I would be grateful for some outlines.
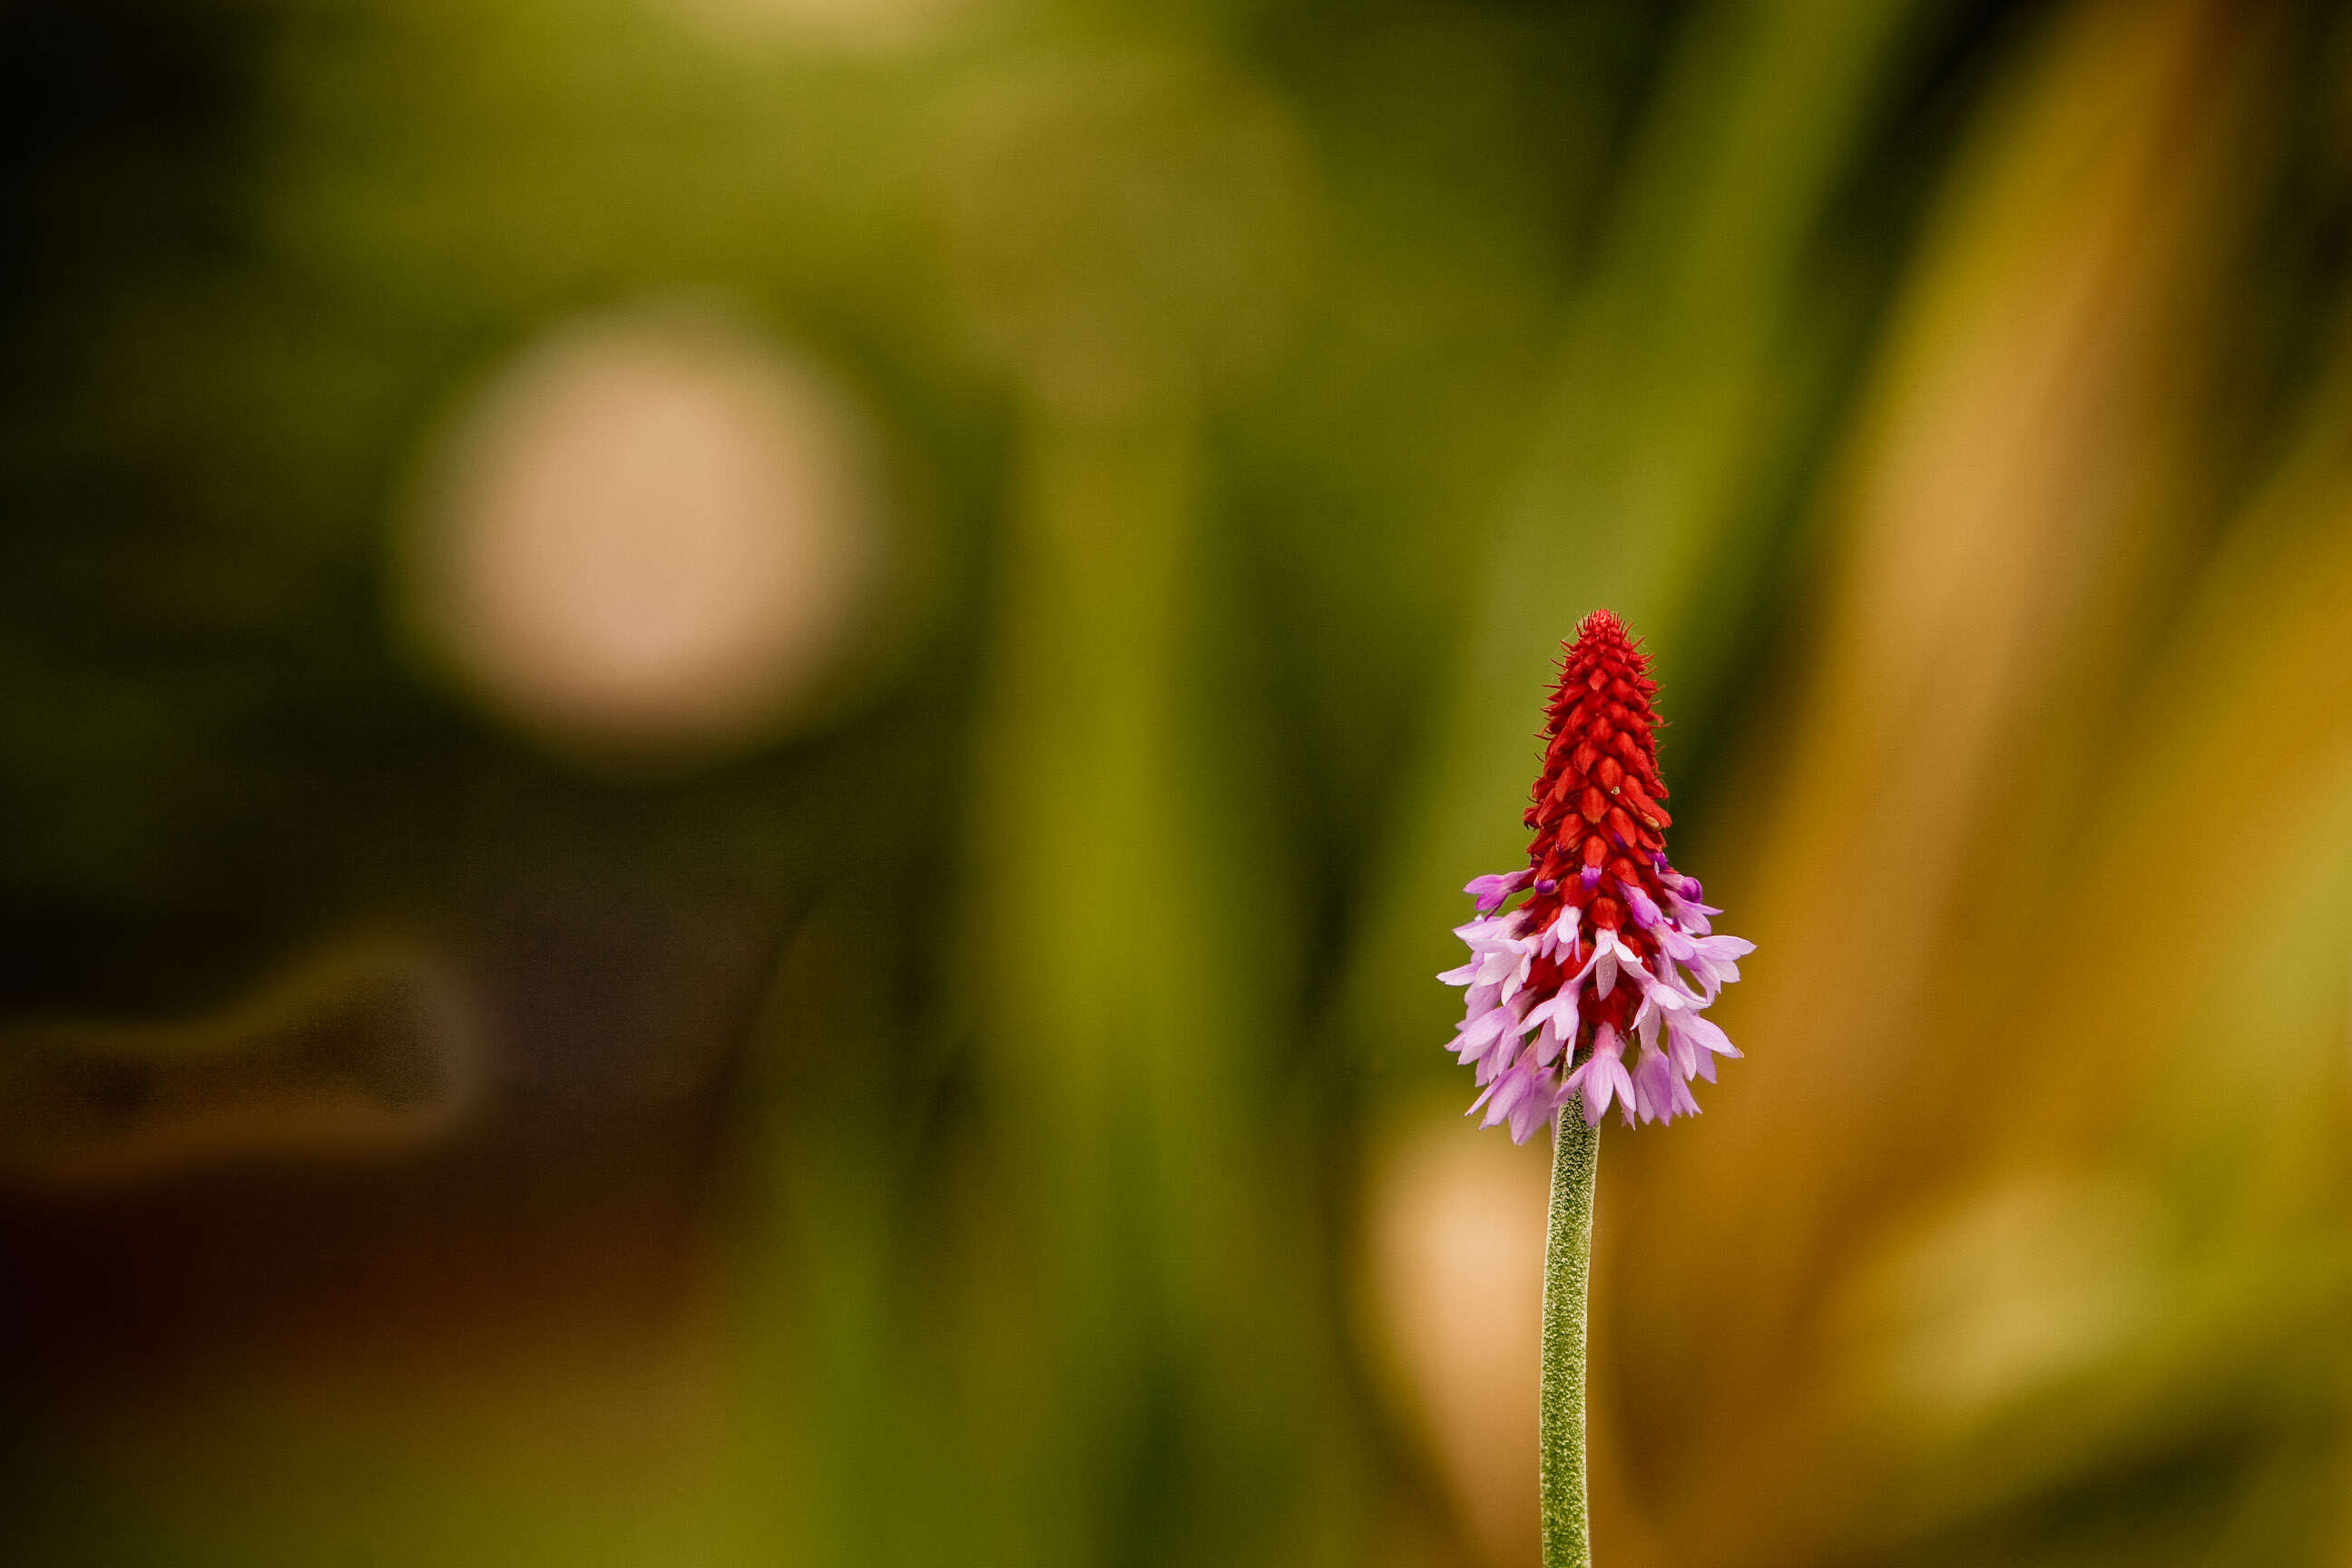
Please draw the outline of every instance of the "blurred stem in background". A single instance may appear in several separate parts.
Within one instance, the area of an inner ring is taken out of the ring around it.
[[[1173,413],[1109,427],[1045,419],[1031,426],[993,675],[994,720],[982,791],[982,854],[990,903],[977,917],[990,1033],[1022,1128],[1010,1173],[1034,1207],[1039,1288],[1034,1402],[1050,1424],[1024,1459],[1022,1517],[1066,1533],[1011,1554],[1046,1563],[1090,1561],[1118,1529],[1108,1513],[1145,1481],[1118,1470],[1138,1456],[1143,1435],[1120,1422],[1153,1406],[1152,1366],[1166,1352],[1168,1297],[1156,1245],[1181,1196],[1155,1166],[1186,1128],[1188,1103],[1171,1081],[1170,1040],[1202,1024],[1195,961],[1203,941],[1197,832],[1180,790],[1178,646],[1186,630],[1197,458],[1187,417]]]
[[[1199,447],[1181,399],[1108,423],[1034,413],[992,679],[993,719],[980,800],[986,903],[977,913],[986,1033],[1006,1106],[1004,1171],[1030,1212],[1038,1300],[1026,1347],[974,1346],[978,1356],[1020,1355],[1037,1378],[1016,1394],[1045,1424],[1019,1438],[1024,1538],[999,1561],[1099,1563],[1119,1541],[1153,1540],[1189,1561],[1315,1563],[1345,1561],[1344,1489],[1287,1472],[1331,1446],[1297,1426],[1337,1421],[1339,1403],[1266,1401],[1265,1367],[1318,1377],[1301,1254],[1283,1255],[1274,1237],[1301,1193],[1267,1142],[1249,1134],[1249,1046],[1272,1033],[1265,977],[1286,943],[1265,922],[1268,905],[1238,888],[1234,845],[1203,806],[1223,747],[1203,731],[1193,642],[1213,621],[1198,605]],[[1220,1520],[1186,1503],[1200,1487],[1231,1497],[1239,1482],[1246,1510]],[[997,1416],[981,1410],[975,1441],[1006,1442]]]
[[[971,98],[948,242],[971,331],[1010,368],[1020,393],[1017,475],[1003,546],[974,830],[979,893],[967,939],[988,1079],[1002,1092],[1000,1159],[1033,1257],[1037,1307],[1022,1346],[973,1345],[976,1358],[1016,1357],[1036,1377],[1003,1393],[1037,1423],[1019,1436],[1022,1539],[1002,1561],[1096,1563],[1146,1543],[1171,1562],[1343,1563],[1354,1534],[1345,1394],[1318,1328],[1314,1251],[1282,1243],[1312,1221],[1307,1151],[1260,1126],[1266,1061],[1301,941],[1285,927],[1256,779],[1237,774],[1248,734],[1214,683],[1231,609],[1211,584],[1203,399],[1280,324],[1310,195],[1287,120],[1271,101],[1184,46],[1165,42],[1014,72]],[[976,1441],[1003,1442],[997,1417],[982,1409]]]

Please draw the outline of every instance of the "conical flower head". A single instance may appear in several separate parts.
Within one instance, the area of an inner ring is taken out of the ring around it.
[[[1617,616],[1604,609],[1588,616],[1564,651],[1560,678],[1549,706],[1545,758],[1523,821],[1533,832],[1526,870],[1479,877],[1465,889],[1477,899],[1478,918],[1456,930],[1472,949],[1471,962],[1439,977],[1467,988],[1467,1012],[1452,1048],[1476,1069],[1486,1125],[1507,1123],[1520,1142],[1573,1100],[1591,1125],[1614,1103],[1628,1124],[1697,1112],[1690,1081],[1715,1077],[1715,1058],[1740,1056],[1719,1027],[1702,1016],[1753,944],[1713,932],[1700,884],[1672,868],[1665,854],[1666,790],[1657,770],[1655,693],[1648,660]]]

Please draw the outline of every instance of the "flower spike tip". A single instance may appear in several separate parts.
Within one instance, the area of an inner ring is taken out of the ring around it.
[[[1477,877],[1465,889],[1475,900],[1476,917],[1457,930],[1472,958],[1440,979],[1467,988],[1465,1016],[1452,1047],[1484,1089],[1471,1109],[1522,1142],[1573,1100],[1591,1127],[1614,1104],[1627,1125],[1697,1113],[1691,1081],[1715,1079],[1715,1059],[1742,1055],[1704,1014],[1753,944],[1713,931],[1701,884],[1667,862],[1665,787],[1658,775],[1650,663],[1614,613],[1598,609],[1584,619],[1565,654],[1549,709],[1546,753],[1523,823],[1534,831],[1527,869]]]

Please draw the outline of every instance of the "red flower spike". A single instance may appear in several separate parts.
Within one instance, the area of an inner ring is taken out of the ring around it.
[[[1486,1126],[1506,1121],[1519,1142],[1572,1101],[1593,1126],[1615,1102],[1628,1125],[1698,1111],[1689,1086],[1697,1077],[1714,1081],[1716,1058],[1741,1055],[1704,1014],[1753,944],[1712,931],[1700,884],[1668,865],[1662,834],[1673,819],[1659,803],[1668,794],[1657,772],[1655,693],[1648,659],[1618,617],[1604,609],[1587,616],[1564,651],[1559,679],[1549,704],[1545,757],[1522,822],[1534,832],[1527,871],[1478,877],[1465,889],[1478,899],[1479,918],[1456,930],[1472,949],[1472,961],[1439,978],[1468,988],[1465,1017],[1453,1047],[1461,1061],[1476,1065]],[[1639,1044],[1638,1058],[1630,1071],[1622,1059],[1628,1044]],[[1503,908],[1524,892],[1528,895],[1516,910]]]

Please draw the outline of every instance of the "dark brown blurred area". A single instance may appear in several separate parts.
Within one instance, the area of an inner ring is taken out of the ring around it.
[[[50,1056],[12,1083],[12,1099],[30,1101],[11,1138],[12,1184],[0,1230],[20,1271],[11,1304],[11,1381],[47,1421],[68,1428],[247,1378],[270,1382],[354,1369],[463,1368],[561,1347],[578,1356],[676,1340],[685,1317],[706,1301],[732,1181],[723,1163],[740,1141],[748,1051],[768,998],[787,918],[745,888],[585,885],[509,890],[443,935],[421,980],[388,964],[299,999],[284,1021],[164,1040],[61,1039],[43,1049],[20,1036],[16,1051]]]

